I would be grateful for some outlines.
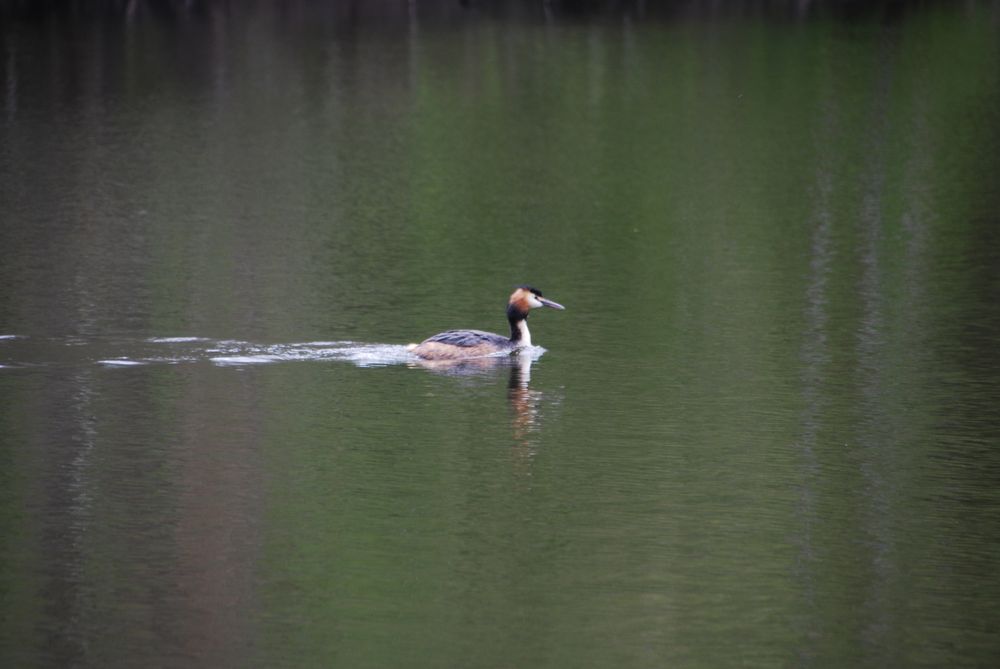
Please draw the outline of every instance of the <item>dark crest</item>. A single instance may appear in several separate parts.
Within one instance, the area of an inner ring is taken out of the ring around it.
[[[541,298],[543,295],[541,291],[529,285],[521,285],[516,287],[518,288],[526,290]]]

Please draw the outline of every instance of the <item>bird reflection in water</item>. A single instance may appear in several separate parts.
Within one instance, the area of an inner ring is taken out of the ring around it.
[[[507,385],[507,397],[511,415],[512,434],[515,453],[519,461],[528,462],[535,456],[537,435],[541,427],[541,405],[544,395],[542,391],[530,389],[531,368],[535,358],[531,355],[522,354],[502,357],[486,357],[456,360],[420,360],[411,364],[439,374],[464,377],[488,375],[504,368],[509,368],[509,377]]]
[[[508,402],[512,412],[512,428],[515,445],[525,451],[525,455],[530,458],[534,455],[534,445],[532,437],[540,429],[540,406],[543,395],[542,391],[530,389],[530,376],[533,360],[528,356],[524,356],[519,360],[515,361],[511,366],[507,392]]]

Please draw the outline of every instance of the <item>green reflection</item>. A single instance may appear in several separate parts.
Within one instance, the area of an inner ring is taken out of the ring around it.
[[[0,582],[8,615],[0,628],[0,663],[105,666],[139,664],[301,666],[956,666],[981,664],[997,654],[990,622],[998,613],[996,490],[997,369],[997,30],[986,9],[916,11],[898,22],[736,20],[532,25],[490,20],[382,31],[294,25],[261,10],[186,27],[150,22],[70,27],[79,40],[64,42],[51,25],[10,32],[0,167],[4,225],[0,227],[0,333],[24,336],[0,343],[2,463]],[[192,363],[109,370],[93,364],[139,339],[185,335],[263,342],[334,340],[403,344],[452,326],[503,330],[503,302],[512,284],[534,282],[569,308],[559,318],[532,316],[532,336],[549,350],[529,372],[504,365],[463,374],[409,367],[363,368],[326,360],[234,369],[212,366],[210,351]]]

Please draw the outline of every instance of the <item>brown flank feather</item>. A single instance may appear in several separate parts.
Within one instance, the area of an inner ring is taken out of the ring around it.
[[[443,360],[486,356],[497,353],[497,348],[488,344],[466,347],[430,341],[426,341],[412,349],[413,353],[422,358],[427,359]]]

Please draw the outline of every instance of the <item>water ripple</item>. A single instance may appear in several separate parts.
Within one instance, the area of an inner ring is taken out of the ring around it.
[[[6,345],[0,358],[0,370],[40,366],[83,365],[94,364],[110,368],[123,368],[150,365],[173,365],[185,363],[209,363],[224,367],[247,366],[306,361],[345,361],[361,367],[374,367],[405,364],[431,364],[415,356],[404,345],[347,341],[322,341],[266,344],[235,340],[217,340],[195,336],[168,336],[139,339],[86,338],[79,337],[43,339],[7,336],[3,338]],[[540,347],[533,347],[529,356],[535,359],[545,351]]]

